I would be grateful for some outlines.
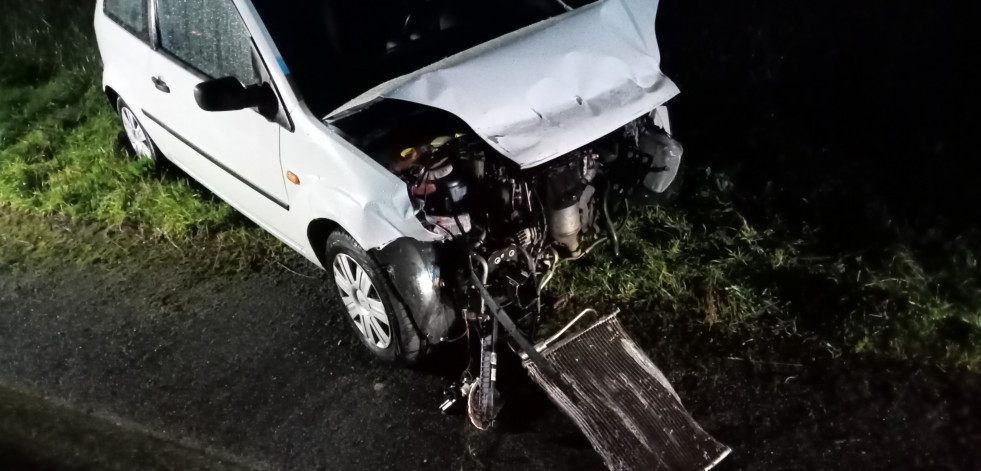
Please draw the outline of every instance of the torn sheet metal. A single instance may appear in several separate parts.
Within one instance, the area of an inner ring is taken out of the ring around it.
[[[524,168],[537,165],[588,144],[652,110],[680,92],[675,84],[660,71],[660,55],[655,35],[656,0],[602,0],[501,37],[453,56],[413,73],[382,84],[346,104],[327,117],[328,121],[383,98],[405,100],[445,110],[458,116],[495,149]]]
[[[612,471],[650,471],[709,470],[730,454],[730,449],[717,441],[702,429],[685,410],[678,396],[663,374],[627,335],[616,316],[609,316],[580,334],[544,350],[542,354],[551,366],[551,371],[543,371],[534,362],[524,361],[530,375],[580,428]]]

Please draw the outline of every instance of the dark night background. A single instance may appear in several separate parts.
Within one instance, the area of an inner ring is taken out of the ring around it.
[[[977,179],[981,164],[973,139],[979,120],[977,69],[980,44],[976,21],[981,18],[981,5],[968,2],[903,1],[899,2],[839,1],[805,2],[756,1],[707,3],[663,1],[658,29],[664,68],[684,90],[673,110],[678,129],[687,144],[688,155],[704,164],[738,170],[737,185],[743,192],[745,209],[759,217],[813,218],[832,231],[838,251],[872,239],[887,244],[896,238],[933,239],[937,230],[949,235],[977,228],[981,190]]]
[[[943,271],[950,260],[981,247],[981,154],[974,139],[981,117],[978,107],[981,3],[966,1],[841,1],[806,2],[751,0],[721,2],[662,0],[657,23],[663,70],[683,91],[670,105],[674,132],[685,146],[693,189],[706,169],[727,174],[733,181],[735,206],[756,226],[773,228],[778,237],[808,239],[810,255],[833,257],[843,254],[896,245],[906,246],[926,269]],[[967,367],[944,370],[926,362],[858,356],[796,370],[741,368],[724,359],[732,344],[710,345],[701,350],[690,345],[711,337],[698,330],[686,345],[658,352],[654,360],[667,371],[696,371],[678,378],[677,386],[698,419],[737,451],[718,469],[976,469],[981,459],[981,377]],[[822,295],[847,289],[804,273],[787,273],[787,279],[803,320],[809,304],[827,310],[841,307]],[[570,466],[583,454],[581,439],[543,434],[546,445],[562,442],[544,461],[519,462],[529,470],[553,462]],[[945,294],[966,304],[978,301],[956,287],[978,282],[979,268],[968,263],[969,269],[943,276]],[[250,429],[246,417],[232,418],[237,446],[253,442],[272,447],[261,429]],[[0,436],[0,470],[5,455],[13,467],[57,469],[15,449],[6,451]],[[375,366],[370,372],[400,386],[428,388],[409,371],[395,379]],[[523,413],[540,420],[528,428],[555,426],[553,419],[539,419],[549,407],[540,396]],[[972,343],[981,339],[976,327],[952,323],[951,339]],[[436,417],[417,438],[449,436]],[[512,437],[495,441],[489,454],[508,447],[525,436],[511,430]],[[57,3],[49,2],[46,12],[54,23],[75,20],[60,17]],[[475,463],[473,469],[508,469],[514,462],[497,466]],[[307,442],[287,443],[289,459]],[[314,394],[319,382],[291,385]],[[298,361],[269,369],[310,368]],[[428,407],[428,397],[408,401],[418,408]],[[361,362],[363,357],[346,352],[343,361]],[[793,377],[789,392],[774,392]],[[0,0],[0,14],[15,1]],[[272,406],[293,407],[285,398]],[[132,279],[151,278],[134,270]],[[432,420],[417,413],[410,420]],[[585,460],[583,470],[597,463]]]

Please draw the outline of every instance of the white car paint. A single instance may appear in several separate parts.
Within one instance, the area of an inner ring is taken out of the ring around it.
[[[252,109],[218,113],[201,111],[193,98],[194,85],[209,78],[189,69],[120,26],[104,14],[104,0],[96,0],[95,28],[104,65],[103,86],[116,92],[129,104],[165,156],[232,206],[315,263],[321,265],[308,234],[312,222],[326,219],[342,227],[365,249],[380,248],[403,236],[427,242],[442,238],[426,230],[416,217],[404,182],[360,150],[339,136],[330,126],[313,115],[291,88],[288,70],[250,0],[232,0],[242,17],[288,117],[289,126],[267,121]],[[659,73],[657,47],[653,39],[653,21],[658,1],[636,0],[602,0],[597,6],[571,12],[531,27],[528,31],[555,50],[552,61],[568,61],[568,52],[559,46],[566,27],[558,27],[563,19],[582,20],[592,14],[608,22],[611,15],[622,21],[630,20],[631,11],[650,24],[627,33],[608,30],[605,35],[621,36],[618,47],[636,50],[618,59],[621,65],[632,58],[648,56],[637,69],[607,76],[609,80],[635,83],[638,97],[617,102],[630,105],[620,111],[615,102],[602,98],[605,120],[582,120],[563,134],[541,129],[524,129],[514,137],[534,148],[534,132],[542,132],[539,156],[524,163],[529,165],[574,149],[597,137],[591,135],[615,122],[617,127],[661,104],[677,92],[672,83]],[[455,108],[438,100],[427,102],[407,86],[403,98],[455,111],[480,127],[482,107]],[[496,54],[480,60],[481,46],[461,54],[466,62],[490,61],[496,68],[507,48],[495,46]],[[508,36],[503,39],[518,51],[531,46]],[[584,87],[583,99],[596,98],[586,92],[603,88],[599,83]],[[156,89],[152,77],[167,83],[170,94]],[[553,103],[551,119],[563,113],[563,104]],[[588,141],[575,145],[568,135],[570,130]],[[287,182],[286,171],[299,176],[299,185]],[[515,156],[514,147],[498,145],[500,151]],[[616,57],[615,46],[606,47],[605,57]],[[155,0],[150,0],[150,20],[155,20]],[[502,124],[499,107],[495,126]],[[543,84],[530,79],[533,88]],[[420,72],[437,73],[433,67]],[[589,133],[582,132],[591,125],[595,128]],[[517,91],[504,97],[512,99]]]
[[[590,143],[660,106],[679,93],[677,86],[660,71],[660,54],[654,31],[658,0],[606,0],[587,5],[510,33],[383,84],[355,98],[330,114],[327,121],[381,98],[404,100],[449,111],[463,120],[494,149],[524,168],[539,165]]]
[[[433,241],[437,237],[424,229],[415,216],[404,183],[362,152],[339,137],[304,107],[289,86],[279,55],[248,0],[232,0],[242,15],[292,122],[293,130],[267,121],[253,110],[212,113],[202,111],[194,101],[193,87],[208,77],[184,67],[124,29],[104,14],[104,0],[97,0],[95,27],[104,65],[103,82],[105,87],[118,93],[136,113],[153,140],[170,160],[229,204],[316,264],[321,264],[308,236],[309,225],[315,220],[326,219],[338,224],[365,248],[379,248],[403,236]],[[153,76],[166,83],[172,92],[166,94],[154,87]],[[300,186],[287,182],[284,174],[289,170],[300,177]]]
[[[97,0],[98,12],[96,16],[95,27],[100,44],[105,44],[109,51],[103,51],[103,75],[104,83],[111,83],[119,96],[123,97],[131,108],[138,112],[144,99],[152,96],[151,90],[155,89],[146,72],[152,51],[149,44],[118,24],[106,18],[102,11],[102,0]]]

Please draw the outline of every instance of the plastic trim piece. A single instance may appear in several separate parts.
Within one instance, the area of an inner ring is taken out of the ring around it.
[[[208,160],[255,191],[284,209],[288,211],[291,208],[289,204],[278,199],[235,172],[188,140],[163,123],[145,110],[142,110],[143,114],[149,119],[158,125],[177,139]]]

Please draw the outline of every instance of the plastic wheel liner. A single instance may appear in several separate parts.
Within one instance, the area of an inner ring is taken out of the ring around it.
[[[545,390],[550,397],[580,428],[611,470],[710,470],[732,451],[706,433],[686,411],[678,396],[662,373],[628,336],[614,313],[580,333],[540,352],[547,362],[544,369],[540,363],[529,359],[523,362],[533,380]]]

